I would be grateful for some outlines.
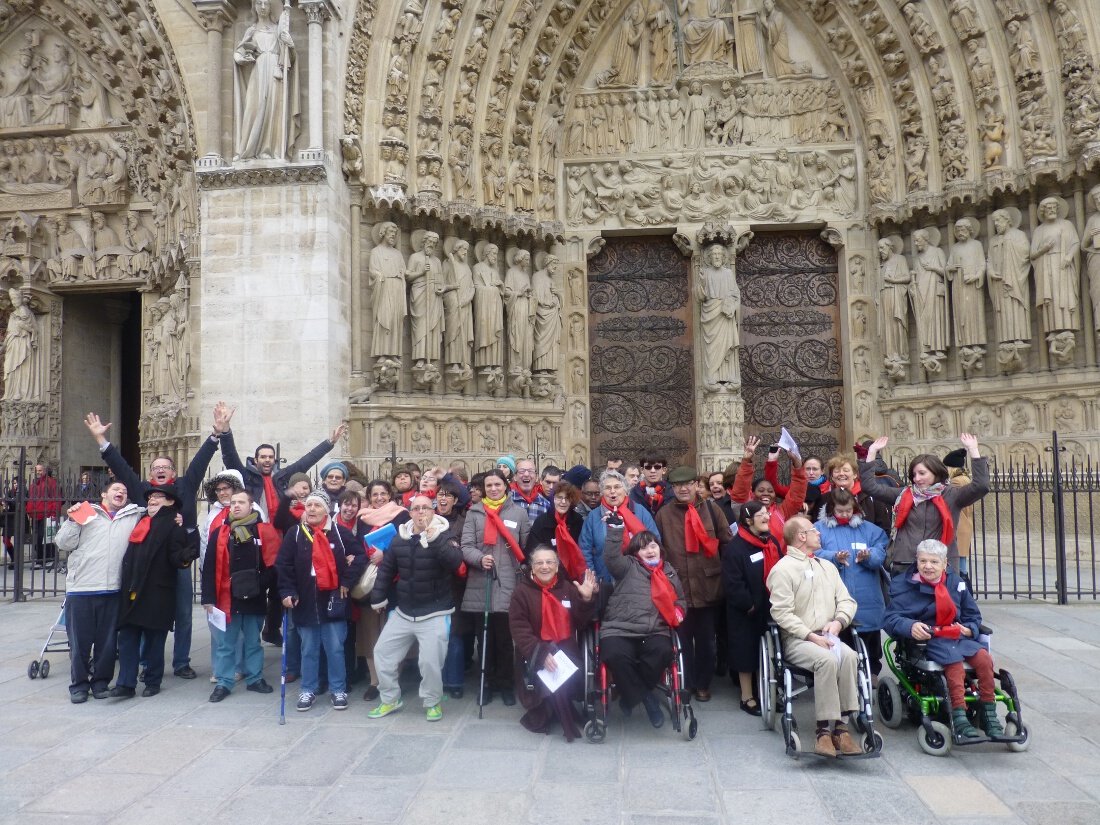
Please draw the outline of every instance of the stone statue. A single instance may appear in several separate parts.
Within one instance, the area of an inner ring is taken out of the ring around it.
[[[444,341],[444,362],[450,366],[456,365],[469,369],[474,333],[473,305],[475,296],[475,289],[471,267],[468,261],[470,249],[469,241],[449,237],[444,245],[447,260],[443,263],[443,280],[444,284],[443,303],[445,336]]]
[[[514,247],[509,249],[506,258],[508,266],[505,276],[502,290],[507,328],[508,356],[509,373],[512,378],[514,389],[519,392],[527,388],[530,378],[533,350],[530,263],[530,252]]]
[[[412,357],[416,362],[414,368],[425,368],[426,362],[440,359],[443,328],[443,313],[442,296],[444,288],[442,265],[436,253],[439,243],[439,236],[434,231],[413,232],[412,243],[414,252],[409,258],[405,272],[405,277],[409,284],[409,313],[411,317],[411,329]]]
[[[4,401],[35,401],[41,397],[43,389],[42,373],[43,355],[39,348],[39,333],[37,320],[30,306],[29,291],[12,288],[8,292],[12,305],[3,345],[4,361]]]
[[[181,346],[187,322],[182,324],[171,299],[162,297],[150,308],[151,322],[147,337],[150,347],[150,362],[152,369],[152,384],[154,397],[159,401],[183,398],[184,390],[180,370]]]
[[[884,365],[888,375],[896,379],[904,379],[909,362],[909,327],[908,316],[909,298],[912,287],[912,276],[907,262],[902,254],[903,240],[897,235],[879,239],[878,246],[882,279],[881,303],[883,322]]]
[[[684,44],[686,64],[694,64],[708,62],[730,62],[734,41],[734,36],[724,15],[729,4],[723,0],[679,0],[678,9],[681,16],[681,34]]]
[[[947,348],[948,322],[946,275],[946,258],[939,244],[939,231],[934,226],[913,231],[912,240],[914,250],[912,300],[921,348],[921,365],[929,373],[940,373]]]
[[[691,148],[703,148],[706,140],[706,120],[707,112],[711,110],[712,104],[710,97],[703,92],[702,83],[695,81],[690,84],[687,99],[687,114],[685,130],[685,146]]]
[[[994,326],[998,349],[998,363],[1007,370],[1023,367],[1022,353],[1030,348],[1031,330],[1029,277],[1031,268],[1028,237],[1019,227],[1022,217],[1018,209],[1010,208],[996,210],[992,215],[994,234],[988,245],[987,268],[989,290],[994,312]]]
[[[126,275],[139,278],[149,267],[155,254],[155,241],[152,232],[142,224],[140,217],[135,211],[127,212],[122,243],[126,250],[118,255],[118,262],[119,270]]]
[[[809,64],[795,62],[791,57],[788,40],[786,17],[775,6],[774,0],[763,0],[761,23],[767,44],[769,48],[774,67],[775,74],[780,77],[801,74],[807,74],[809,70]]]
[[[30,106],[33,78],[33,53],[29,47],[20,50],[18,64],[4,67],[4,84],[3,91],[0,95],[0,127],[17,127],[27,125],[31,121]]]
[[[562,296],[556,282],[561,275],[561,264],[559,258],[553,255],[547,255],[545,261],[545,265],[534,273],[531,280],[531,291],[533,326],[533,360],[532,365],[535,372],[556,372],[558,368],[560,345],[562,334]]]
[[[740,342],[739,328],[741,312],[740,292],[733,269],[727,265],[727,249],[716,242],[705,249],[695,296],[700,303],[700,320],[704,345],[704,384],[714,390],[724,385],[731,388],[740,385],[738,350]]]
[[[41,124],[61,124],[68,125],[70,106],[74,92],[71,55],[67,46],[59,41],[55,41],[47,54],[36,61],[32,84],[34,93],[31,99],[31,115],[33,122]]]
[[[1088,197],[1094,209],[1085,225],[1082,246],[1086,256],[1086,267],[1089,289],[1094,313],[1093,320],[1095,329],[1100,333],[1100,184],[1090,190]]]
[[[955,222],[954,229],[956,242],[952,247],[947,262],[946,277],[951,286],[951,300],[954,323],[954,341],[959,350],[960,363],[964,370],[977,370],[982,368],[986,341],[984,298],[985,255],[977,236],[980,226],[977,220],[971,217],[964,217]]]
[[[383,222],[372,227],[372,238],[375,244],[370,253],[368,264],[368,281],[371,291],[371,303],[374,311],[371,355],[380,358],[388,356],[401,358],[403,333],[407,309],[405,285],[405,259],[397,247],[398,227],[393,222]]]
[[[612,57],[612,68],[616,71],[615,79],[618,84],[632,86],[637,85],[640,43],[645,24],[645,13],[641,0],[635,0],[626,13],[620,25]]]
[[[652,84],[663,84],[670,80],[675,57],[674,24],[666,0],[649,0],[646,20],[650,33],[650,74]]]
[[[481,240],[474,249],[478,263],[473,268],[474,302],[474,365],[479,368],[500,368],[504,362],[504,315],[502,295],[503,284],[498,267],[499,249],[493,244]]]
[[[255,18],[234,50],[234,97],[236,108],[236,136],[235,159],[286,159],[297,138],[300,117],[298,71],[293,40],[290,35],[290,3],[280,3],[277,14],[274,5],[280,0],[253,0],[252,7]]]
[[[119,241],[117,234],[112,228],[107,225],[105,215],[101,212],[94,212],[91,217],[92,221],[95,277],[99,279],[108,279],[118,277],[116,262],[118,255],[125,252]]]
[[[1075,331],[1079,329],[1078,305],[1079,259],[1080,238],[1073,224],[1066,219],[1068,205],[1062,198],[1048,197],[1039,203],[1039,216],[1041,221],[1032,234],[1030,252],[1036,278],[1036,303],[1039,309],[1052,358],[1060,365],[1071,362],[1075,344]]]

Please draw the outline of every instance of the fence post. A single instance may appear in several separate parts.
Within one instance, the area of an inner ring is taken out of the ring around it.
[[[1052,444],[1050,448],[1053,454],[1052,469],[1054,530],[1057,576],[1056,584],[1058,605],[1068,605],[1068,568],[1066,552],[1064,497],[1060,459],[1060,454],[1063,449],[1059,444],[1057,431],[1052,431]]]
[[[17,465],[17,471],[18,487],[15,499],[15,512],[13,518],[15,527],[14,536],[14,559],[15,567],[13,583],[13,601],[17,603],[27,600],[23,590],[24,562],[24,543],[26,532],[27,515],[26,510],[27,499],[26,480],[26,447],[22,445],[19,449],[19,457]]]

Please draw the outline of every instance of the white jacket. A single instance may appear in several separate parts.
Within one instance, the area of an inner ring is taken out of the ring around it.
[[[71,519],[64,520],[55,537],[55,543],[61,551],[69,553],[66,586],[67,593],[118,591],[120,587],[121,564],[128,546],[130,534],[144,513],[144,509],[133,503],[128,503],[111,518],[101,506],[93,504],[97,516],[81,526]]]

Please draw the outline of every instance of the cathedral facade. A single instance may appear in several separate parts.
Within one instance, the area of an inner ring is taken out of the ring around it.
[[[1037,461],[1053,429],[1074,457],[1100,457],[1100,6],[1084,0],[17,0],[0,0],[0,257],[5,335],[0,460],[18,453],[72,470],[98,463],[80,415],[99,411],[129,454],[187,456],[208,429],[211,407],[221,398],[239,409],[233,425],[243,446],[274,440],[287,455],[312,445],[344,418],[351,432],[337,452],[375,473],[394,457],[426,463],[461,457],[475,466],[506,452],[567,466],[655,449],[710,470],[738,456],[745,433],[773,440],[785,425],[808,453],[828,454],[857,440],[890,434],[892,460],[953,448],[959,431],[971,431],[998,461]]]

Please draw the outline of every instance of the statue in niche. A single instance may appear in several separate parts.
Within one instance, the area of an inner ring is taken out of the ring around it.
[[[908,263],[902,254],[903,240],[897,235],[879,239],[878,248],[882,280],[881,303],[883,322],[884,365],[888,375],[895,379],[904,379],[909,362],[909,331],[908,314],[909,298],[913,283]]]
[[[502,296],[503,284],[498,267],[499,250],[496,245],[481,240],[475,247],[475,255],[478,261],[473,268],[474,354],[474,365],[479,368],[500,368],[504,362],[504,313]]]
[[[645,13],[641,0],[636,0],[628,9],[619,27],[618,35],[613,52],[611,65],[615,72],[616,83],[626,86],[635,86],[638,80],[639,51],[645,24]]]
[[[27,125],[31,122],[30,106],[33,78],[33,52],[29,46],[20,50],[18,64],[5,67],[3,92],[0,96],[0,127],[15,127]]]
[[[1087,37],[1078,17],[1064,0],[1056,0],[1053,5],[1055,13],[1054,28],[1056,38],[1063,55],[1073,56],[1080,52],[1087,52]]]
[[[987,270],[989,290],[994,312],[994,326],[998,347],[997,361],[1007,372],[1023,366],[1022,356],[1030,347],[1031,329],[1029,277],[1031,268],[1028,237],[1019,227],[1022,219],[1020,211],[1012,207],[996,210],[992,215],[994,234],[988,243]]]
[[[517,393],[529,388],[533,350],[530,261],[530,253],[523,249],[513,247],[509,249],[506,257],[507,267],[502,290],[507,328],[509,374],[512,379],[513,390]]]
[[[669,11],[666,0],[648,0],[648,8],[646,14],[646,21],[650,34],[650,66],[651,84],[664,84],[670,80],[676,53],[674,21]]]
[[[373,309],[372,355],[378,358],[389,356],[400,359],[404,325],[407,312],[405,281],[405,259],[397,247],[398,227],[393,222],[383,222],[372,227],[372,238],[375,244],[370,253],[368,264],[368,281],[371,291],[371,302]]]
[[[33,122],[43,124],[68,124],[69,112],[73,94],[73,76],[70,51],[64,43],[55,40],[47,54],[36,60],[33,78],[33,93],[30,109]]]
[[[126,275],[133,277],[139,277],[148,270],[155,254],[155,240],[151,231],[142,224],[140,216],[136,212],[130,211],[126,216],[122,244],[126,251],[119,254],[118,259],[119,270]]]
[[[702,148],[706,142],[706,120],[707,114],[711,109],[711,98],[703,92],[702,84],[695,80],[689,87],[686,106],[687,112],[685,131],[685,146],[689,148]]]
[[[40,351],[38,322],[32,309],[29,290],[12,288],[8,293],[12,306],[8,321],[3,347],[4,391],[4,401],[36,401],[43,395],[44,352]]]
[[[147,334],[147,342],[150,353],[153,395],[157,401],[183,398],[183,385],[180,377],[181,345],[186,325],[181,328],[181,322],[170,299],[161,297],[150,308],[151,321]]]
[[[543,267],[535,271],[531,279],[531,293],[533,328],[532,369],[539,373],[553,373],[557,371],[562,333],[562,295],[555,281],[561,276],[562,268],[559,258],[554,255],[546,255]]]
[[[96,211],[92,216],[93,245],[96,277],[100,279],[108,279],[118,277],[116,263],[118,255],[125,252],[119,241],[117,234],[112,228],[107,225],[105,214]]]
[[[298,69],[294,44],[290,34],[290,5],[280,2],[277,14],[272,0],[253,0],[252,7],[255,20],[234,49],[234,95],[237,125],[235,159],[268,159],[285,160],[297,137],[300,119]]]
[[[732,388],[740,385],[738,353],[740,342],[740,325],[741,305],[740,293],[733,270],[727,263],[727,250],[723,245],[716,243],[707,247],[703,254],[695,297],[700,303],[700,320],[704,345],[704,383],[709,389]]]
[[[939,244],[939,231],[934,226],[913,231],[912,240],[914,250],[912,300],[921,348],[921,365],[929,373],[937,374],[941,371],[947,346],[948,320],[946,274],[946,258]]]
[[[982,246],[977,237],[980,226],[977,220],[971,217],[964,217],[955,222],[954,231],[956,242],[952,247],[947,262],[946,277],[951,286],[951,302],[953,311],[955,344],[959,349],[960,364],[964,370],[979,370],[983,367],[986,339],[984,303],[984,280],[986,261]]]
[[[70,224],[67,216],[63,214],[57,217],[55,235],[57,241],[58,255],[47,262],[47,268],[53,281],[73,282],[81,278],[94,279],[94,260],[87,240]]]
[[[928,419],[928,427],[934,438],[945,438],[947,435],[949,424],[947,417],[942,409],[936,409]]]
[[[1006,135],[1005,124],[1005,116],[988,104],[985,108],[985,118],[980,127],[983,144],[983,169],[987,171],[1002,168],[1001,160],[1004,152],[1004,143]]]
[[[711,62],[731,63],[734,40],[734,36],[727,21],[729,3],[725,0],[678,0],[678,10],[682,20],[680,29],[685,51],[685,59],[688,64]]]
[[[978,23],[976,11],[973,0],[950,0],[950,21],[952,27],[962,38],[973,37],[981,33]]]
[[[1034,231],[1031,238],[1030,255],[1035,271],[1037,292],[1036,303],[1040,311],[1050,353],[1056,363],[1063,365],[1072,361],[1075,344],[1075,331],[1079,329],[1078,307],[1079,259],[1080,238],[1073,224],[1067,220],[1068,205],[1062,198],[1048,197],[1041,201],[1038,209],[1041,222]]]
[[[810,70],[809,64],[796,62],[791,57],[788,40],[787,23],[785,16],[776,8],[774,0],[763,0],[761,23],[766,42],[769,48],[774,67],[775,74],[780,77],[803,74],[808,74]]]
[[[489,204],[501,205],[504,200],[506,180],[502,155],[503,150],[501,140],[495,136],[486,139],[484,148],[485,154],[485,163],[482,172],[482,180],[484,203]]]
[[[1040,71],[1039,57],[1038,50],[1028,25],[1018,20],[1012,20],[1007,23],[1006,28],[1011,46],[1009,50],[1009,60],[1015,75],[1020,76]]]
[[[520,145],[517,149],[517,158],[512,165],[511,185],[514,210],[518,212],[534,212],[534,174],[530,162],[530,153],[528,148]]]
[[[474,335],[473,305],[475,290],[471,266],[468,261],[470,249],[470,243],[461,239],[449,238],[445,241],[444,248],[447,260],[443,263],[443,304],[445,337],[444,342],[444,360],[449,368],[456,368],[468,378]]]
[[[1090,190],[1088,198],[1092,205],[1094,210],[1086,222],[1082,244],[1086,257],[1086,269],[1090,294],[1094,312],[1094,327],[1100,334],[1100,184]]]
[[[436,362],[441,356],[441,349],[443,329],[443,310],[442,295],[445,288],[443,278],[442,265],[436,253],[440,238],[436,232],[417,230],[412,237],[413,254],[409,257],[405,273],[405,277],[409,284],[409,312],[411,319],[412,358],[415,362],[414,369],[423,370],[427,368],[427,362]]]
[[[110,104],[106,88],[88,71],[83,68],[78,68],[76,80],[77,92],[77,101],[80,106],[78,118],[78,126],[88,128],[100,128],[106,125],[110,119]]]

